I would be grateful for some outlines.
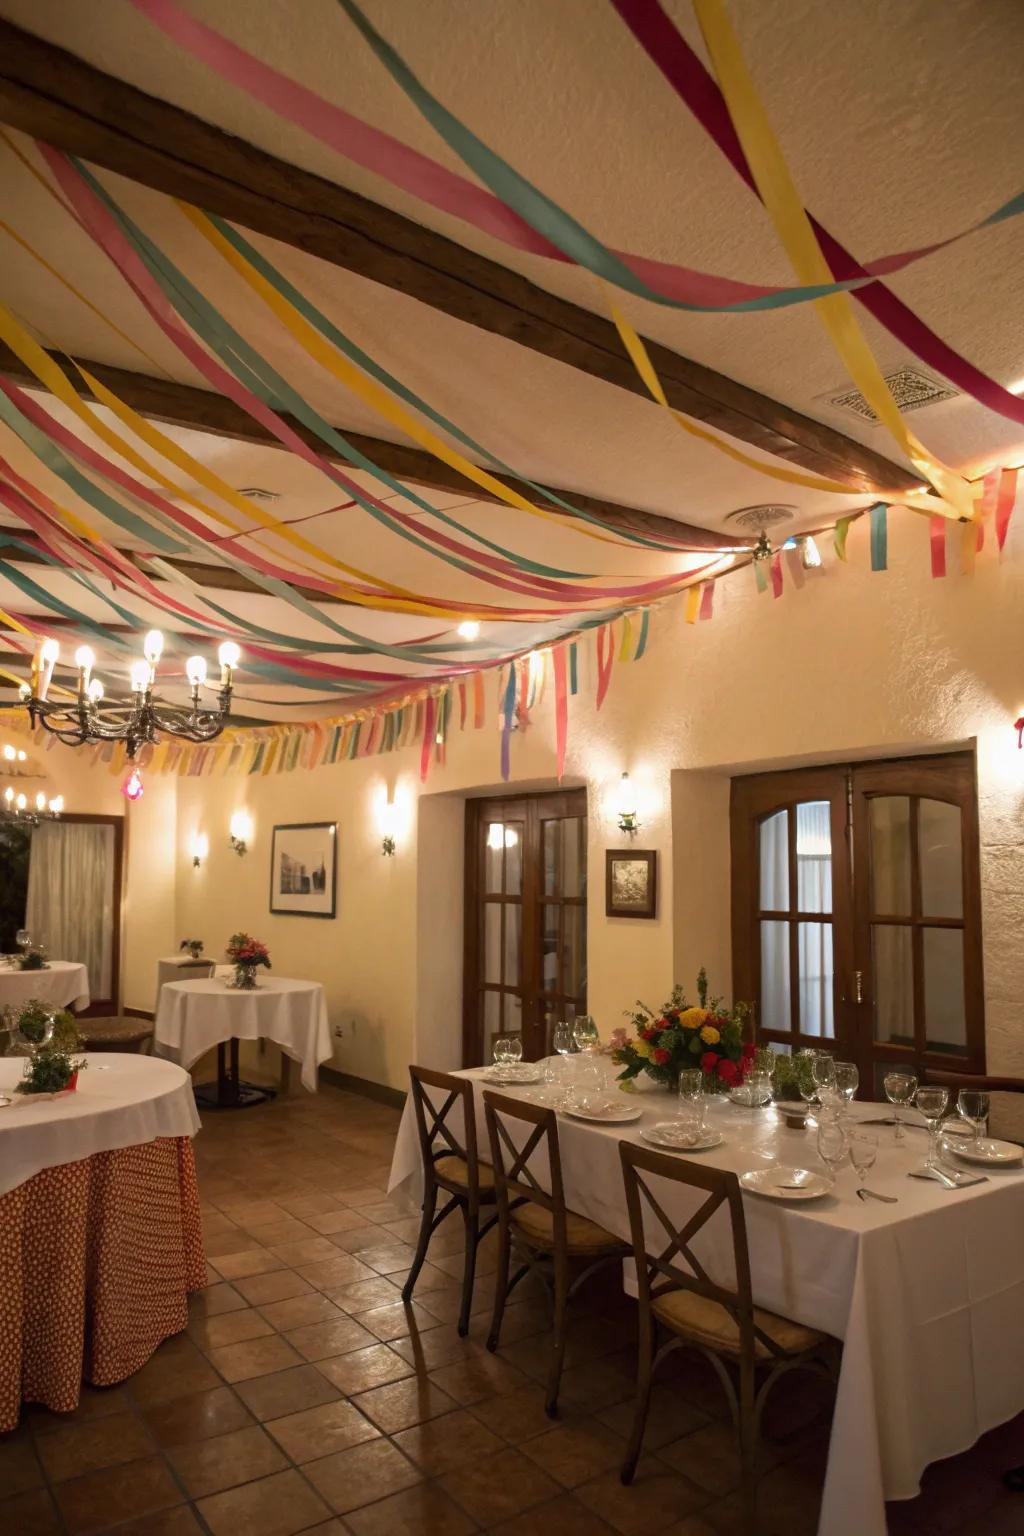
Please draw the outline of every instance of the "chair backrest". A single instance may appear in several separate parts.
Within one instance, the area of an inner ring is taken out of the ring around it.
[[[536,1204],[552,1215],[555,1244],[564,1248],[566,1243],[566,1213],[556,1115],[553,1109],[486,1090],[483,1096],[499,1215],[505,1221],[510,1211],[526,1203]],[[520,1121],[532,1127],[521,1147],[517,1146],[506,1124],[507,1120]],[[546,1189],[529,1165],[538,1155],[545,1162],[550,1188]]]
[[[409,1066],[411,1089],[425,1178],[437,1177],[433,1166],[442,1158],[453,1155],[463,1159],[467,1167],[467,1187],[472,1198],[479,1193],[479,1173],[473,1088],[470,1080],[419,1066]],[[457,1108],[461,1110],[462,1132],[460,1137],[453,1122]]]
[[[759,1338],[773,1352],[778,1352],[771,1340],[754,1327],[751,1279],[745,1217],[737,1174],[710,1165],[676,1157],[622,1141],[619,1146],[636,1268],[640,1305],[646,1309],[658,1297],[675,1290],[686,1290],[719,1303],[732,1315],[738,1325],[742,1352],[752,1358],[755,1338]],[[691,1247],[693,1240],[722,1206],[726,1207],[730,1224],[736,1281],[734,1290],[712,1280]],[[667,1215],[650,1184],[650,1176],[682,1184],[707,1196],[681,1228]],[[644,1211],[653,1216],[657,1236],[649,1236]]]

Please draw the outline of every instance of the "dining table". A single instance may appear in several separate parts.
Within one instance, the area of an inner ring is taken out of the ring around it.
[[[215,1107],[244,1107],[268,1097],[268,1092],[240,1082],[237,1044],[242,1040],[270,1039],[286,1056],[300,1064],[302,1085],[310,1092],[318,1090],[318,1066],[333,1056],[324,989],[320,983],[278,976],[260,976],[253,990],[235,988],[230,978],[216,976],[192,980],[164,982],[160,990],[154,1029],[154,1052],[174,1060],[187,1069],[214,1046],[218,1051],[218,1078]],[[225,1059],[230,1050],[230,1067]]]
[[[16,1428],[23,1402],[39,1403],[58,1413],[76,1408],[83,1380],[101,1387],[121,1382],[141,1367],[164,1339],[182,1331],[188,1323],[188,1294],[207,1284],[192,1139],[200,1127],[188,1075],[174,1064],[135,1054],[90,1053],[72,1092],[25,1096],[16,1091],[26,1063],[21,1057],[0,1058],[0,1434]]]
[[[927,1136],[923,1125],[911,1124],[898,1142],[889,1106],[855,1101],[846,1112],[847,1124],[869,1122],[878,1142],[877,1161],[863,1181],[849,1164],[840,1168],[819,1199],[742,1193],[755,1303],[843,1341],[818,1531],[820,1536],[886,1536],[886,1501],[913,1499],[928,1464],[967,1450],[980,1436],[1024,1410],[1024,1162],[986,1169],[981,1181],[953,1189],[918,1174],[926,1162]],[[556,1106],[566,1204],[627,1241],[631,1238],[617,1144],[644,1141],[655,1125],[674,1119],[676,1101],[653,1083],[626,1092],[609,1082],[613,1110],[634,1117],[617,1124],[575,1118],[556,1066],[537,1086],[496,1086],[496,1092]],[[704,1151],[674,1153],[742,1174],[758,1170],[799,1168],[826,1174],[813,1124],[791,1129],[777,1106],[741,1107],[724,1094],[707,1095],[706,1124],[722,1141]],[[411,1099],[404,1106],[388,1187],[418,1195],[421,1184],[419,1145]],[[700,1262],[725,1286],[736,1279],[726,1227],[712,1220],[693,1244]],[[663,1183],[657,1193],[667,1213],[683,1226],[701,1197],[687,1185]],[[461,1072],[473,1082],[480,1155],[488,1156],[482,1097],[490,1068]],[[972,1165],[949,1152],[949,1160],[967,1170]],[[893,1202],[858,1194],[862,1187]]]
[[[70,1008],[79,1011],[88,1007],[90,1000],[88,968],[82,963],[63,960],[48,960],[42,969],[21,970],[16,960],[12,963],[0,963],[0,1012],[7,1008],[19,1008],[31,1000],[39,1000],[57,1009]]]

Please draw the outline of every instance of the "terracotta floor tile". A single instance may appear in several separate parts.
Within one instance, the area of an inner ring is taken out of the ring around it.
[[[24,1491],[40,1486],[44,1481],[42,1469],[31,1439],[26,1437],[0,1442],[0,1500],[5,1500]]]
[[[435,1484],[421,1484],[346,1515],[346,1524],[354,1536],[465,1536],[477,1530],[476,1524]]]
[[[280,1334],[271,1333],[264,1337],[208,1350],[210,1362],[227,1382],[238,1382],[280,1371],[299,1363],[301,1358]]]
[[[509,1520],[491,1528],[495,1536],[538,1536],[609,1536],[613,1529],[570,1494],[564,1494],[554,1500],[532,1508]]]
[[[337,1399],[339,1391],[317,1367],[305,1365],[239,1383],[237,1390],[239,1396],[254,1416],[261,1421],[272,1419]]]
[[[407,1272],[415,1257],[415,1249],[405,1243],[390,1243],[386,1241],[379,1245],[358,1249],[360,1260],[379,1273],[388,1274]],[[381,1236],[386,1236],[381,1228]]]
[[[461,1314],[461,1286],[452,1284],[442,1289],[421,1293],[417,1287],[415,1304],[427,1318],[433,1318],[436,1322],[452,1323],[457,1321]],[[470,1317],[479,1319],[483,1325],[479,1331],[478,1342],[485,1338],[490,1330],[490,1321],[493,1309],[493,1296],[488,1288],[477,1286],[474,1290],[470,1308]],[[424,1319],[424,1327],[428,1325]]]
[[[335,1258],[302,1265],[295,1271],[317,1289],[323,1291],[332,1291],[355,1283],[373,1278],[375,1272],[348,1253],[338,1253]]]
[[[258,1240],[253,1238],[246,1230],[231,1224],[226,1229],[209,1237],[204,1234],[203,1245],[207,1259],[216,1261],[222,1258],[254,1249],[258,1244]]]
[[[152,1457],[102,1469],[57,1485],[53,1492],[65,1525],[71,1536],[97,1531],[129,1519],[142,1517],[174,1506],[182,1502],[182,1494],[161,1456]]]
[[[5,1497],[0,1514],[4,1536],[58,1536],[62,1529],[52,1497],[45,1489],[40,1488]]]
[[[228,1282],[222,1282],[195,1294],[190,1300],[190,1315],[194,1317],[211,1317],[243,1308],[247,1305],[245,1298]]]
[[[481,1353],[431,1371],[430,1378],[461,1405],[465,1406],[493,1396],[512,1392],[527,1384],[527,1378],[516,1368],[489,1353]]]
[[[165,1447],[197,1442],[249,1426],[253,1423],[252,1417],[236,1393],[229,1387],[222,1386],[211,1390],[145,1409],[142,1414],[156,1443]]]
[[[635,1387],[634,1378],[621,1372],[604,1359],[566,1368],[563,1373],[560,1390],[560,1402],[592,1412],[633,1398]]]
[[[408,1336],[395,1340],[391,1347],[418,1369],[432,1371],[447,1365],[468,1359],[483,1353],[480,1344],[459,1335],[456,1326],[440,1324],[427,1330],[412,1330]]]
[[[385,1439],[378,1439],[303,1465],[303,1471],[318,1491],[336,1513],[342,1514],[387,1497],[421,1481],[421,1475],[393,1444]]]
[[[222,1278],[228,1280],[236,1280],[279,1270],[286,1267],[285,1262],[268,1250],[261,1248],[250,1248],[242,1251],[220,1256],[213,1260],[213,1267]]]
[[[352,1317],[339,1312],[336,1320],[314,1323],[289,1331],[283,1336],[294,1349],[305,1359],[315,1361],[351,1352],[355,1350],[371,1346],[375,1336]]]
[[[377,1338],[384,1342],[408,1335],[412,1327],[427,1328],[434,1326],[439,1320],[415,1301],[407,1304],[397,1300],[386,1305],[355,1314],[356,1320]]]
[[[249,1222],[245,1229],[251,1236],[254,1245],[274,1249],[280,1246],[315,1239],[317,1235],[305,1222],[293,1216],[287,1216],[281,1219],[268,1224],[255,1226]]]
[[[740,1485],[740,1462],[737,1435],[731,1423],[715,1421],[658,1449],[658,1458],[710,1493],[724,1497]],[[764,1467],[766,1456],[770,1454],[770,1442],[762,1445],[761,1466]]]
[[[344,1190],[344,1204],[356,1208],[382,1204],[382,1191],[374,1187],[357,1187]]]
[[[484,1526],[493,1525],[555,1497],[560,1491],[557,1483],[518,1450],[506,1448],[494,1456],[464,1464],[439,1478],[439,1485]]]
[[[440,1290],[450,1290],[453,1285],[453,1276],[434,1266],[428,1259],[422,1267],[415,1283],[415,1296],[419,1299],[429,1292]],[[390,1276],[391,1282],[401,1288],[405,1281],[405,1274]],[[460,1284],[462,1279],[462,1270],[461,1265],[455,1278]]]
[[[350,1314],[357,1314],[375,1307],[398,1303],[401,1299],[401,1290],[387,1277],[376,1275],[371,1279],[363,1280],[326,1293],[334,1303]]]
[[[220,1380],[204,1355],[191,1340],[181,1336],[164,1344],[154,1355],[131,1379],[132,1396],[141,1407],[164,1402],[222,1385]]]
[[[612,1468],[589,1480],[575,1490],[576,1497],[624,1536],[643,1536],[657,1532],[697,1511],[708,1504],[708,1494],[652,1457],[641,1458],[634,1483],[628,1487],[621,1484],[618,1467]]]
[[[154,1450],[153,1441],[144,1424],[133,1412],[124,1412],[38,1434],[36,1439],[39,1457],[51,1482],[62,1482],[92,1471],[149,1456]]]
[[[290,1267],[299,1268],[300,1266],[338,1258],[338,1249],[329,1238],[310,1233],[306,1238],[272,1246],[271,1251]]]
[[[367,1225],[359,1212],[347,1207],[328,1209],[318,1213],[312,1213],[305,1217],[307,1224],[317,1232],[323,1235],[329,1235],[352,1230]]]
[[[527,1385],[508,1395],[488,1399],[473,1405],[471,1412],[492,1431],[510,1444],[519,1444],[533,1436],[550,1431],[554,1421],[548,1417],[544,1409],[545,1393],[539,1385]]]
[[[116,1536],[204,1536],[203,1529],[191,1505],[181,1504],[175,1507],[159,1513],[145,1515],[116,1526]]]
[[[189,1336],[207,1353],[212,1349],[266,1335],[274,1331],[272,1325],[254,1308],[227,1312],[192,1323],[189,1327]]]
[[[581,1423],[558,1425],[541,1434],[526,1441],[521,1448],[525,1454],[565,1488],[574,1488],[605,1470],[620,1465],[627,1443],[594,1418]]]
[[[454,1409],[457,1405],[451,1397],[427,1379],[412,1377],[361,1393],[355,1400],[356,1406],[387,1434],[391,1434]]]
[[[335,1210],[339,1206],[339,1201],[323,1191],[312,1189],[291,1197],[279,1197],[276,1203],[290,1215],[302,1220],[308,1224],[313,1225],[312,1217]]]
[[[492,1457],[504,1448],[504,1443],[482,1423],[463,1409],[421,1423],[393,1435],[394,1442],[427,1477],[436,1477],[469,1461]]]
[[[272,1327],[281,1332],[313,1324],[336,1320],[346,1314],[326,1294],[314,1291],[306,1295],[271,1303],[259,1309],[262,1316]]]
[[[268,1475],[283,1469],[287,1463],[278,1446],[258,1424],[229,1433],[169,1449],[168,1458],[190,1498],[194,1500]]]
[[[265,1224],[286,1219],[291,1213],[271,1200],[238,1200],[228,1199],[219,1202],[218,1208],[222,1214],[243,1227]]]
[[[297,1471],[290,1469],[266,1478],[201,1499],[196,1506],[214,1536],[285,1536],[289,1536],[327,1518],[331,1511]]]
[[[649,1453],[705,1427],[708,1423],[707,1416],[691,1401],[669,1385],[655,1385],[651,1395],[644,1437],[644,1451]],[[632,1392],[629,1397],[609,1407],[599,1409],[597,1416],[606,1426],[626,1440],[631,1433],[634,1413],[634,1400]]]
[[[291,1459],[297,1463],[325,1457],[379,1436],[380,1432],[350,1403],[339,1400],[267,1422],[266,1428]]]
[[[314,1287],[301,1276],[288,1269],[282,1269],[278,1271],[239,1280],[236,1287],[248,1304],[258,1306],[311,1293]]]
[[[329,1235],[327,1239],[338,1250],[354,1254],[364,1250],[370,1250],[390,1246],[387,1235],[381,1227],[374,1224],[364,1224],[356,1228],[341,1230]]]
[[[317,1369],[342,1392],[349,1396],[411,1376],[414,1369],[385,1344],[379,1344],[368,1348],[318,1362]]]

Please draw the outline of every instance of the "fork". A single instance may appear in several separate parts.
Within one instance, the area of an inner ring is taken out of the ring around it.
[[[885,1203],[898,1203],[898,1197],[883,1195],[863,1187],[857,1189],[857,1196],[863,1200],[869,1197]]]

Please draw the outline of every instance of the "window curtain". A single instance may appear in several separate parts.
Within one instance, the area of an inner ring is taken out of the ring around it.
[[[26,924],[34,942],[45,944],[50,958],[80,962],[87,966],[91,994],[94,1000],[112,1000],[114,829],[108,823],[44,822],[33,831],[29,867]]]
[[[761,910],[832,914],[831,808],[829,802],[806,802],[766,818],[759,831]],[[831,922],[799,921],[797,947],[800,1030],[806,1035],[828,1038],[834,1037],[833,986],[833,939]],[[761,971],[762,1023],[764,1027],[787,1030],[791,1027],[789,922],[763,919],[761,926]],[[797,889],[795,902],[789,890],[788,815],[796,815]]]

